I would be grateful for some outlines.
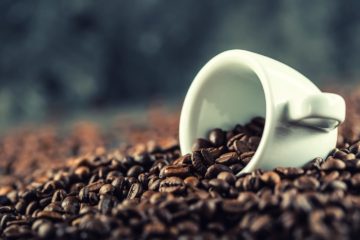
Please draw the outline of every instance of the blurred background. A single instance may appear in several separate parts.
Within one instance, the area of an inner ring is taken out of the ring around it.
[[[358,82],[360,78],[360,1],[318,0],[314,1],[276,0],[270,1],[246,0],[196,0],[169,1],[161,0],[133,0],[129,1],[111,0],[104,1],[86,0],[0,0],[0,123],[2,128],[25,121],[62,120],[78,114],[87,114],[93,116],[123,109],[139,109],[146,108],[155,101],[166,103],[180,108],[182,100],[195,74],[209,59],[221,51],[237,48],[253,51],[275,58],[288,64],[301,72],[322,87],[333,85],[349,85]]]

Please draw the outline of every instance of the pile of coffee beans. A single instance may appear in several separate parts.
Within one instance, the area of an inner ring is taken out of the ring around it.
[[[248,124],[242,125],[238,124],[232,129],[228,131],[223,131],[222,129],[216,128],[210,131],[208,135],[208,139],[198,138],[192,148],[193,151],[191,159],[193,165],[196,170],[202,173],[212,168],[213,163],[227,166],[236,174],[240,172],[249,162],[255,153],[260,142],[265,123],[265,119],[262,117],[255,117]]]
[[[60,137],[55,134],[38,143],[39,135],[32,133],[22,145],[17,144],[21,136],[4,140],[0,154],[5,161],[15,160],[10,169],[16,170],[18,164],[33,156],[47,163],[35,166],[43,171],[23,171],[21,175],[0,185],[0,239],[195,239],[357,239],[360,233],[360,144],[359,137],[360,115],[357,107],[360,101],[356,94],[346,105],[352,109],[345,125],[340,130],[338,146],[326,159],[317,158],[300,168],[277,168],[270,171],[258,170],[243,174],[238,174],[250,160],[260,141],[265,119],[256,118],[244,126],[238,125],[229,131],[214,128],[206,139],[199,139],[194,145],[192,153],[181,157],[178,144],[169,134],[160,145],[159,141],[139,142],[130,147],[107,150],[107,140],[95,130],[92,135],[86,134],[77,144],[68,144],[68,160],[64,162],[58,161],[56,167],[50,167],[51,157],[62,158],[56,152],[57,147],[61,147],[61,156],[65,156],[66,145],[58,142]],[[131,139],[141,139],[143,130],[139,128]],[[88,151],[83,150],[85,146],[90,146]],[[32,154],[31,148],[37,146]],[[95,139],[102,139],[97,144]]]

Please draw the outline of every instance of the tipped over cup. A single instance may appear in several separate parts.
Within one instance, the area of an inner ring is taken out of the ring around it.
[[[265,124],[260,143],[253,157],[240,173],[248,172],[258,168],[265,169],[271,169],[277,167],[300,167],[316,157],[325,158],[336,145],[337,137],[337,127],[345,120],[345,101],[341,96],[331,93],[323,93],[307,78],[289,66],[270,58],[244,50],[229,50],[216,56],[207,63],[194,78],[185,98],[181,114],[179,132],[180,144],[182,155],[191,152],[191,148],[196,139],[206,137],[208,131],[214,128],[231,129],[234,125],[249,122],[252,118],[260,116],[265,118]]]

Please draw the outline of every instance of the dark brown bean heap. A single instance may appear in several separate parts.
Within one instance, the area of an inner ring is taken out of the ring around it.
[[[198,138],[194,144],[192,149],[193,151],[191,159],[194,167],[199,173],[209,172],[208,167],[215,163],[218,164],[227,166],[236,174],[240,172],[249,162],[254,154],[260,142],[265,123],[265,119],[261,117],[257,117],[250,120],[252,121],[244,126],[239,124],[229,131],[223,131],[222,129],[216,128],[210,131],[208,135],[208,139]]]
[[[259,142],[264,120],[257,119],[244,126],[237,125],[234,130],[227,132],[217,129],[211,131],[209,138],[198,141],[192,154],[179,157],[179,146],[145,148],[141,145],[127,151],[98,151],[94,154],[85,155],[68,161],[66,167],[48,170],[46,174],[34,173],[28,178],[0,187],[0,238],[5,239],[175,239],[217,239],[222,237],[232,239],[357,239],[360,232],[360,141],[352,144],[342,144],[341,149],[335,149],[327,159],[316,158],[301,168],[277,168],[271,171],[256,170],[246,174],[235,176],[251,158]]]

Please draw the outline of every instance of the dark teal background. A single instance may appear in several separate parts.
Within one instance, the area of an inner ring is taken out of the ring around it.
[[[181,101],[194,75],[207,60],[221,51],[236,48],[246,49],[264,54],[284,62],[299,70],[321,86],[326,86],[334,83],[343,85],[358,82],[360,74],[360,1],[346,1],[328,0],[310,1],[278,0],[270,1],[250,0],[227,1],[211,0],[131,0],[127,1],[115,0],[0,0],[0,121],[11,121],[21,119],[40,119],[65,115],[72,112],[101,109],[120,106],[145,105],[156,99],[162,99],[166,102]]]

